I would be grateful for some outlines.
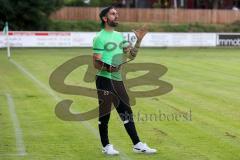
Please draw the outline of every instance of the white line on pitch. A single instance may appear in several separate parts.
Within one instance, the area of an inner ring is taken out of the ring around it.
[[[44,90],[50,95],[58,102],[62,100],[62,98],[61,98],[52,91],[52,90],[39,80],[32,74],[26,69],[22,66],[12,59],[8,60],[17,67],[23,74],[29,78],[34,82],[40,86],[40,88]],[[91,131],[91,133],[93,133],[97,139],[99,139],[99,135],[97,129],[95,129],[88,121],[85,121],[81,122],[85,127]],[[120,150],[121,154],[120,155],[120,159],[125,160],[130,160],[131,158],[127,156],[124,152]]]
[[[16,146],[18,154],[19,155],[23,156],[26,155],[25,144],[24,146],[23,136],[19,121],[17,115],[15,111],[15,106],[14,101],[12,97],[9,93],[6,93],[6,97],[7,99],[9,112],[12,120],[15,134],[16,142]]]

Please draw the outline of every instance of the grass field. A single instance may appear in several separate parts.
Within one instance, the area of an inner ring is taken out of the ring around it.
[[[62,99],[67,98],[74,99],[74,103],[71,109],[76,112],[86,111],[97,105],[97,99],[81,96],[65,95],[53,91],[49,86],[49,76],[61,64],[74,57],[81,55],[91,55],[91,49],[64,49],[12,49],[12,60],[7,59],[5,49],[0,49],[0,160],[13,160],[18,159],[35,160],[58,159],[56,160],[117,159],[188,160],[240,160],[240,54],[239,49],[207,48],[150,49],[142,49],[135,61],[130,63],[144,63],[148,62],[161,64],[167,67],[169,71],[159,79],[172,83],[174,89],[167,94],[155,97],[137,98],[136,104],[133,108],[134,113],[139,113],[143,116],[161,112],[167,115],[186,113],[191,113],[191,119],[180,118],[179,120],[162,120],[152,121],[145,119],[135,119],[136,126],[141,140],[158,149],[158,153],[154,155],[140,155],[132,152],[132,144],[115,110],[112,112],[109,127],[110,142],[120,150],[120,156],[110,157],[102,154],[96,119],[85,122],[75,122],[63,121],[56,117],[54,110],[57,103]],[[95,83],[87,83],[82,80],[87,66],[83,66],[72,72],[66,79],[66,83],[95,88]],[[137,76],[139,73],[129,73],[129,77]]]

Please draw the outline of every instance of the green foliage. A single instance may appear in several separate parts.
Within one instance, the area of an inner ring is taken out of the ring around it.
[[[49,21],[49,17],[52,12],[59,8],[63,5],[63,0],[10,0],[12,1],[6,0],[0,0],[1,7],[0,12],[0,27],[2,28],[5,21],[8,21],[10,30],[47,30]]]
[[[93,31],[100,30],[100,23],[95,21],[87,20],[83,21],[52,21],[49,26],[49,30],[52,31]]]
[[[124,22],[120,23],[118,27],[116,29],[117,31],[126,32],[132,31],[132,30],[140,27],[144,24],[146,24],[150,32],[240,32],[240,21],[236,21],[236,22],[227,25],[223,25],[203,24],[198,23],[188,24],[180,24],[176,25],[163,23],[142,23]],[[96,31],[100,30],[100,22],[93,21],[89,20],[85,20],[81,21],[52,21],[49,27],[49,30],[54,31]]]
[[[181,25],[177,25],[165,24],[167,25],[163,25],[162,27],[165,32],[187,32],[188,30],[188,25],[185,24]]]
[[[217,26],[215,25],[205,25],[197,23],[193,23],[195,24],[189,24],[188,27],[188,31],[193,32],[217,32],[218,30]]]
[[[97,7],[101,7],[108,6],[112,4],[113,4],[114,0],[90,0],[90,3],[89,4],[85,3],[84,4],[84,0],[65,0],[64,3],[66,6],[84,6]]]
[[[230,30],[233,32],[240,32],[240,21],[236,21],[231,24],[225,26],[225,30],[223,31],[228,32]]]
[[[153,6],[153,8],[161,8],[162,7],[161,3],[157,2],[159,3],[154,3]]]
[[[101,7],[108,6],[113,4],[113,0],[98,0],[100,1],[100,5]]]
[[[84,0],[65,0],[64,3],[65,6],[85,6],[86,4],[82,1]]]

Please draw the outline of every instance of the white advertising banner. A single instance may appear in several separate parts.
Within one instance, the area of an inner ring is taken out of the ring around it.
[[[2,34],[4,33],[0,32],[0,48],[6,47],[6,36]]]
[[[72,31],[71,36],[72,47],[91,47],[93,42],[93,38],[96,36],[96,32],[73,32]]]
[[[71,32],[9,32],[9,42],[11,47],[71,47]],[[0,36],[3,40],[3,44],[0,44],[0,46],[5,46],[6,44],[6,36],[2,34],[0,34]]]
[[[217,37],[215,33],[150,33],[145,36],[142,43],[142,46],[151,47],[209,47],[216,46],[216,37]]]
[[[93,39],[97,32],[38,32],[16,31],[9,31],[9,41],[11,47],[91,47],[92,45]],[[217,45],[217,41],[218,35],[217,33],[156,33],[152,32],[147,34],[144,38],[141,45],[143,47],[212,47]],[[123,34],[126,40],[127,40],[134,44],[136,40],[134,33],[130,32],[124,32]],[[2,48],[6,46],[6,36],[0,31],[0,47]]]

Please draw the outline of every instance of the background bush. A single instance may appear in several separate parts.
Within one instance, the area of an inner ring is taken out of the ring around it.
[[[37,30],[35,31],[42,30],[47,30],[50,22],[49,17],[51,13],[60,8],[63,4],[63,0],[0,0],[0,28],[3,28],[5,22],[8,21],[10,30]]]
[[[148,28],[150,32],[240,32],[240,21],[233,22],[235,23],[224,25],[211,25],[195,23],[193,24],[179,24],[179,25],[159,23],[142,23],[124,22],[120,22],[119,26],[115,29],[118,31],[125,32],[133,31],[131,30],[142,26],[143,24],[147,24]],[[100,26],[100,22],[93,21],[89,20],[79,21],[57,21],[55,20],[50,23],[48,31],[98,31],[101,29]]]

